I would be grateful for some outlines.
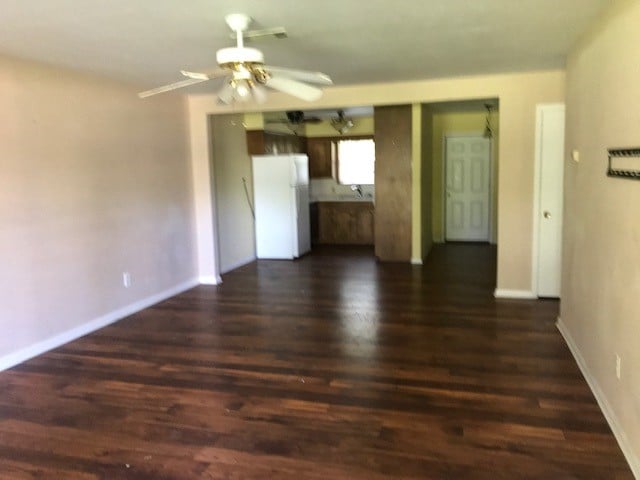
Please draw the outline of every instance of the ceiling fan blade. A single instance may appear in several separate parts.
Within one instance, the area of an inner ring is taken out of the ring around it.
[[[314,87],[290,78],[276,76],[272,76],[267,80],[266,85],[271,88],[293,96],[309,102],[317,100],[321,97],[323,92],[320,88]]]
[[[190,78],[180,81],[176,82],[149,90],[138,93],[139,98],[145,98],[154,95],[185,87],[191,85],[200,83],[209,79]]]
[[[219,90],[218,95],[219,102],[228,105],[233,102],[234,98],[235,89],[231,82],[228,82]]]
[[[261,85],[257,84],[258,85],[254,85],[252,89],[253,97],[256,102],[260,104],[265,103],[267,99],[267,93],[266,88]]]
[[[223,69],[217,69],[209,71],[201,72],[196,72],[181,70],[181,74],[186,77],[194,79],[207,80],[217,78],[228,75],[230,71]]]
[[[285,27],[275,27],[273,28],[257,30],[252,30],[243,32],[243,36],[245,40],[253,39],[263,37],[267,37],[272,36],[278,39],[283,39],[288,37]],[[233,33],[229,36],[235,40],[237,34]]]
[[[326,74],[318,72],[298,70],[280,67],[264,66],[265,70],[275,75],[282,76],[310,83],[325,85],[332,85],[333,83],[332,79]]]

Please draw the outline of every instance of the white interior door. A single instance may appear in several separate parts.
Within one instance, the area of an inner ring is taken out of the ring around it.
[[[489,241],[490,235],[490,197],[491,175],[491,147],[490,140],[481,136],[465,136],[463,137],[447,137],[445,141],[445,193],[446,197],[445,206],[445,239],[451,241]]]
[[[538,107],[537,126],[538,156],[537,161],[539,165],[537,222],[538,226],[537,273],[537,296],[542,297],[560,297],[561,267],[562,219],[564,139],[565,111],[564,105],[546,105]]]

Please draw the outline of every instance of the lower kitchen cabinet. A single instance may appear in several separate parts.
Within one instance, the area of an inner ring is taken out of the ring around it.
[[[370,202],[318,202],[317,206],[318,224],[317,243],[324,244],[374,245],[374,204]]]

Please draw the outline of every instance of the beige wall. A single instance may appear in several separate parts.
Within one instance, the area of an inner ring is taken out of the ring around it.
[[[432,191],[431,181],[432,171],[432,152],[433,119],[430,109],[427,105],[415,103],[412,107],[412,195],[413,199],[412,206],[412,252],[411,261],[415,264],[421,264],[428,255],[433,244],[432,237],[431,201]]]
[[[414,103],[411,107],[411,192],[412,199],[411,220],[411,262],[417,264],[422,263],[423,256],[422,247],[422,168],[422,110],[420,104]]]
[[[255,259],[255,230],[253,216],[247,200],[242,180],[246,178],[247,190],[251,199],[253,195],[252,172],[251,158],[247,152],[246,135],[242,115],[237,114],[211,117],[211,133],[212,155],[217,211],[217,229],[219,249],[220,272],[224,273]]]
[[[196,195],[201,276],[214,276],[217,268],[214,261],[212,241],[213,222],[211,215],[210,186],[206,185],[208,161],[207,115],[237,111],[278,111],[294,109],[329,108],[369,105],[383,105],[425,103],[471,99],[498,98],[500,103],[501,138],[498,155],[502,160],[498,175],[499,205],[497,285],[501,290],[531,291],[533,188],[535,121],[536,103],[564,102],[564,73],[560,71],[539,72],[463,77],[389,84],[356,85],[327,88],[322,98],[312,105],[272,91],[266,104],[260,105],[249,103],[245,105],[223,106],[217,104],[215,95],[194,95],[189,97],[192,157]]]
[[[433,213],[433,241],[438,242],[444,242],[445,238],[444,226],[444,209],[443,205],[444,195],[444,137],[451,134],[482,133],[485,127],[486,113],[477,111],[471,112],[455,112],[440,112],[434,114],[433,123],[433,191],[432,199]],[[491,124],[494,135],[492,141],[492,160],[494,165],[492,183],[492,194],[493,202],[492,206],[493,230],[491,237],[494,242],[497,236],[497,181],[499,133],[499,116],[494,112],[491,116]]]
[[[566,119],[566,141],[567,159],[574,148],[580,151],[580,163],[567,161],[565,167],[565,190],[561,324],[595,390],[599,391],[601,403],[636,474],[640,479],[640,222],[637,215],[640,202],[640,183],[636,180],[606,177],[607,148],[640,146],[640,77],[638,67],[640,63],[640,1],[616,2],[615,10],[585,37],[568,58]],[[615,375],[616,353],[622,358],[620,381]]]
[[[194,281],[197,270],[193,241],[194,222],[187,131],[187,114],[185,100],[174,95],[143,101],[137,98],[137,89],[107,80],[8,58],[0,58],[0,252],[0,361],[25,349],[123,308]],[[130,272],[133,284],[128,290],[122,286],[123,271]]]

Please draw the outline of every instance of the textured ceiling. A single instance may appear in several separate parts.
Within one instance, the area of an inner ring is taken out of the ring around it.
[[[0,19],[0,53],[37,60],[91,72],[150,87],[178,80],[180,69],[196,69],[215,66],[215,50],[234,44],[224,21],[226,13],[245,12],[255,19],[252,28],[283,26],[288,30],[288,39],[264,39],[251,44],[264,52],[267,64],[322,71],[332,76],[336,84],[371,83],[486,73],[563,68],[567,50],[610,0],[323,0],[319,1],[293,0],[2,0]]]

